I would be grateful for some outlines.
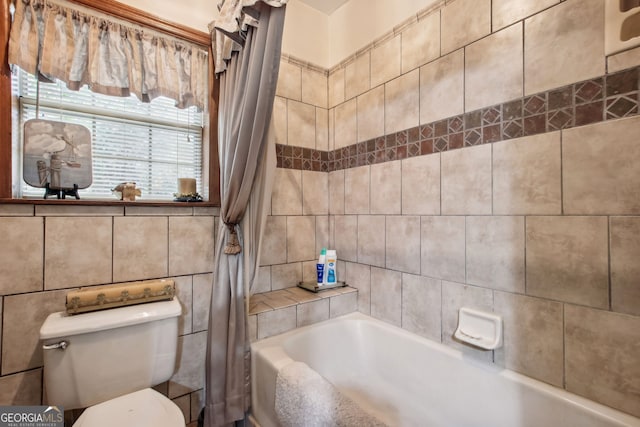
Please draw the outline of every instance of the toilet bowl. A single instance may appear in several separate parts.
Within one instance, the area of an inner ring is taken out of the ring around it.
[[[178,333],[178,318],[181,313],[180,302],[175,298],[170,301],[155,302],[74,315],[63,312],[53,313],[44,322],[40,331],[40,337],[43,344],[44,382],[48,405],[61,406],[66,409],[86,408],[73,427],[185,427],[185,421],[181,409],[165,396],[150,388],[171,378],[176,368]]]

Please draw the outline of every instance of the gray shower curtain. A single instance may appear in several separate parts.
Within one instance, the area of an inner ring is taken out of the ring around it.
[[[209,427],[223,426],[244,418],[250,403],[250,368],[246,305],[247,291],[256,269],[259,245],[255,240],[260,234],[262,218],[257,218],[264,202],[263,191],[270,188],[265,176],[267,159],[275,158],[267,150],[276,148],[269,145],[271,116],[278,75],[285,11],[285,7],[272,7],[261,1],[252,6],[250,17],[258,26],[247,26],[242,38],[233,37],[238,41],[244,38],[243,46],[235,45],[235,50],[225,65],[226,71],[220,74],[220,88],[218,125],[221,198],[221,222],[216,243],[216,258],[214,268],[214,280],[210,311],[206,363],[205,425]]]

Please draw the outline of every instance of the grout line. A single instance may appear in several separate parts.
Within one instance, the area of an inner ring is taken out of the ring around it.
[[[493,15],[493,8],[494,10],[493,0],[490,0],[489,16],[490,20],[490,34],[492,34],[496,32],[494,28]]]
[[[468,216],[464,216],[464,270],[465,268],[464,275],[464,280],[465,284],[468,283],[467,259],[467,230],[468,232],[467,222],[469,218]]]
[[[494,215],[495,211],[494,204],[495,203],[494,199],[495,189],[494,184],[495,186],[493,171],[494,173],[494,166],[493,162],[494,158],[494,144],[490,144],[490,164],[489,162],[490,169],[491,191],[491,211],[490,215]]]
[[[439,176],[439,189],[440,193],[439,198],[439,215],[443,215],[442,202],[442,196],[443,192],[442,183],[443,179],[442,168],[442,157],[440,152],[439,155]]]
[[[170,252],[171,246],[169,242],[170,230],[170,216],[166,216],[166,225],[167,235],[166,246],[167,244],[166,252],[167,262],[166,269],[165,273],[166,277],[169,277],[170,269]]]
[[[467,92],[466,81],[467,71],[466,66],[467,54],[466,50],[467,46],[464,46],[461,48],[463,57],[462,72],[462,101],[463,109],[462,107],[463,125],[463,139],[464,137],[464,116],[467,112],[466,97]],[[480,124],[482,127],[482,115],[481,113]],[[449,117],[444,120],[449,120]],[[479,110],[482,111],[482,108]],[[464,148],[464,141],[463,146]]]
[[[491,289],[491,300],[492,298],[491,307],[491,312],[495,314],[495,296],[496,292],[499,292],[495,289]],[[492,349],[491,352],[491,361],[494,365],[496,362],[496,353],[497,349]],[[506,360],[504,364],[506,365]]]
[[[400,32],[394,36],[400,36],[400,47],[399,51],[400,59],[399,65],[400,65],[399,75],[401,76],[404,74],[403,71],[403,57],[402,53],[403,49],[403,34],[404,33]],[[417,25],[417,21],[416,19],[416,23]]]
[[[400,195],[399,199],[400,207],[400,211],[399,215],[401,216],[405,215],[403,207],[403,192],[404,188],[403,181],[403,165],[406,158],[399,161],[400,175]]]
[[[522,93],[523,99],[525,96],[526,80],[526,76],[525,69],[526,71],[525,54],[525,22],[523,18],[521,27],[522,31]],[[523,104],[522,117],[524,117],[524,102]],[[523,120],[523,135],[524,133],[524,118]]]
[[[387,215],[383,215],[384,226],[384,232],[383,236],[384,240],[383,244],[384,262],[384,269],[388,269],[387,261],[388,257],[387,250],[387,239],[388,241],[387,233],[388,229],[387,228]]]
[[[287,240],[288,226],[288,216],[285,216],[284,219],[284,223],[285,231],[284,235],[285,239],[285,260],[286,260],[285,264],[288,263],[288,254],[289,246],[290,245],[286,244]]]
[[[369,293],[368,312],[367,314],[371,316],[371,312],[372,288],[372,268],[370,265],[366,265],[366,267],[368,271]]]
[[[443,301],[444,295],[443,288],[443,280],[441,279],[439,280],[440,288],[440,339],[441,344],[443,341]]]
[[[612,282],[611,278],[612,274],[611,263],[611,225],[612,217],[608,215],[607,220],[607,249],[608,265],[607,263],[608,271],[608,310],[611,311],[613,310],[612,303]]]
[[[563,142],[564,130],[560,130],[559,136],[560,142],[559,141],[560,155],[560,215],[565,215],[564,208],[565,201],[564,198],[564,171],[563,152],[564,140]]]
[[[399,322],[400,320],[400,327],[403,328],[403,321],[404,315],[403,317],[404,307],[404,300],[403,296],[404,290],[404,282],[405,274],[403,271],[400,276],[400,317]]]
[[[524,234],[524,272],[523,270],[524,278],[524,294],[526,297],[527,293],[527,231],[526,233],[527,227],[527,222],[529,217],[526,215],[523,216]]]
[[[438,12],[439,16],[439,58],[441,58],[443,56],[442,51],[442,8],[440,8]]]
[[[566,355],[566,333],[565,335],[566,327],[566,317],[565,310],[566,304],[561,302],[562,318],[562,362],[563,360],[562,369],[562,389],[566,389],[567,384],[566,379],[566,366],[567,362]]]

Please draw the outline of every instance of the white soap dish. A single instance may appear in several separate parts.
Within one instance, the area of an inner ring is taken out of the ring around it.
[[[483,349],[490,350],[496,349],[502,347],[502,320],[501,316],[464,307],[459,309],[459,315],[458,326],[454,334],[457,339]]]

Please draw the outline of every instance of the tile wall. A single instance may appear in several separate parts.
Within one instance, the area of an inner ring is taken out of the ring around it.
[[[291,287],[303,280],[315,280],[315,261],[322,247],[327,247],[329,242],[329,178],[327,166],[329,138],[327,71],[283,54],[274,106],[274,122],[279,154],[283,151],[291,152],[291,162],[287,162],[288,168],[282,165],[282,155],[278,156],[278,167],[275,174],[270,213],[267,219],[261,255],[261,265],[254,290],[257,294]],[[324,163],[324,170],[319,166]]]
[[[314,259],[322,246],[336,247],[340,260],[338,277],[357,289],[358,310],[463,351],[470,357],[502,366],[639,417],[640,355],[640,198],[640,149],[639,82],[640,48],[605,58],[603,44],[604,0],[493,0],[454,0],[439,9],[417,15],[328,71],[284,56],[274,111],[278,144],[278,169],[266,236],[259,285],[262,292],[292,286],[297,280],[313,278]],[[471,349],[451,339],[462,305],[495,312],[504,316],[505,347],[493,352]]]
[[[112,207],[0,204],[0,233],[3,243],[0,247],[1,312],[2,316],[0,374],[0,405],[35,405],[43,403],[42,352],[39,342],[39,328],[49,313],[64,310],[65,296],[69,290],[82,286],[116,283],[156,278],[171,278],[175,280],[178,296],[184,308],[179,322],[179,367],[171,380],[155,388],[174,400],[183,411],[186,421],[196,420],[202,404],[204,380],[204,364],[208,323],[208,303],[211,293],[214,239],[214,229],[219,213],[217,208],[181,207]]]

